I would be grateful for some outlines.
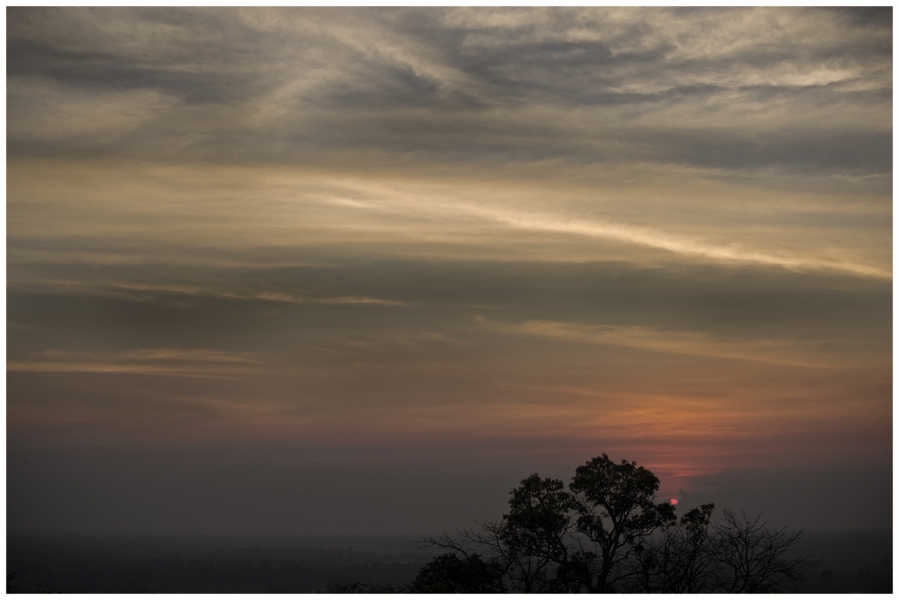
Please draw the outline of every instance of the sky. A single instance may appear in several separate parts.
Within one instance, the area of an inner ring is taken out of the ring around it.
[[[569,480],[577,466],[603,453],[648,467],[661,479],[660,499],[677,498],[679,512],[702,502],[763,513],[775,523],[813,529],[888,529],[892,517],[892,9],[448,8],[17,8],[7,8],[7,520],[9,531],[103,533],[433,533],[503,515],[510,489],[533,472]]]

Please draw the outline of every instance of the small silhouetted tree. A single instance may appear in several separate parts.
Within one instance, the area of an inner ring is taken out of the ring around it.
[[[573,496],[565,490],[565,484],[560,480],[545,478],[541,479],[536,473],[521,482],[520,486],[511,492],[510,511],[503,518],[504,535],[514,558],[515,570],[523,574],[527,573],[529,577],[521,579],[528,591],[568,592],[578,585],[572,577],[572,569],[566,568],[570,563],[573,541],[572,536],[575,526],[571,512],[575,506]]]
[[[717,563],[711,529],[711,518],[715,504],[706,504],[685,513],[678,522],[667,523],[655,539],[649,539],[635,547],[634,560],[636,564],[634,577],[629,590],[647,593],[709,593],[715,590],[717,579],[716,575]]]
[[[16,572],[12,572],[7,574],[7,593],[18,593],[20,590],[18,584],[14,580],[17,574]]]
[[[413,583],[409,587],[408,591],[415,593],[500,593],[506,591],[502,583],[502,567],[496,559],[484,560],[477,554],[461,557],[451,553],[445,553],[435,558],[424,566]]]
[[[785,528],[771,529],[767,521],[763,521],[761,514],[753,518],[743,513],[738,517],[733,511],[724,510],[722,522],[714,524],[714,551],[719,568],[718,591],[733,593],[775,593],[794,592],[800,589],[804,570],[817,562],[810,555],[795,554],[795,545],[802,537],[804,531],[790,532]]]
[[[454,535],[444,534],[437,538],[427,538],[422,542],[427,546],[435,546],[449,550],[450,554],[466,560],[479,556],[481,552],[489,556],[500,582],[499,587],[514,593],[530,593],[547,592],[556,587],[554,581],[554,575],[557,565],[552,564],[542,552],[533,553],[534,546],[529,543],[531,535],[518,527],[510,526],[506,514],[502,521],[487,521],[480,523],[478,528],[460,530]]]

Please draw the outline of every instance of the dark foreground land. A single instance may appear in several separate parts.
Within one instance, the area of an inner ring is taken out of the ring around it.
[[[414,536],[243,537],[201,536],[164,537],[43,535],[8,535],[7,544],[8,592],[120,593],[191,592],[224,593],[278,593],[327,592],[355,582],[381,587],[398,587],[413,581],[421,567],[438,553],[416,547]],[[814,552],[822,560],[806,574],[806,591],[821,593],[888,593],[892,591],[892,539],[890,533],[841,533],[807,532],[800,550]]]

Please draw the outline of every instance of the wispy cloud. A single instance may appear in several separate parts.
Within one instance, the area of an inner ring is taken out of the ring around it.
[[[413,305],[412,303],[366,296],[341,296],[325,297],[305,296],[298,294],[293,294],[277,292],[262,292],[245,296],[235,295],[238,297],[243,297],[280,302],[286,302],[300,304],[322,304],[345,305],[372,305],[395,306],[400,307]]]
[[[429,9],[333,10],[309,8],[245,10],[136,8],[95,12],[75,8],[39,9],[17,7],[9,13],[9,153],[55,154],[86,146],[110,156],[246,158],[271,160],[357,153],[399,157],[428,156],[439,162],[565,159],[583,163],[647,160],[661,164],[717,165],[729,170],[775,164],[798,170],[888,171],[891,77],[891,31],[887,12],[871,10],[864,17],[820,9],[645,10],[636,8],[500,9]],[[69,34],[63,40],[51,33],[63,27]],[[191,23],[192,36],[175,22]]]
[[[361,295],[343,295],[335,296],[269,291],[230,291],[224,286],[212,286],[166,283],[133,283],[114,281],[83,281],[67,279],[34,278],[14,279],[8,281],[9,285],[20,291],[34,290],[132,297],[145,297],[149,295],[172,295],[196,297],[205,297],[242,300],[257,300],[298,304],[343,305],[362,305],[403,307],[415,305],[413,303]]]
[[[31,359],[7,361],[7,372],[31,372],[112,373],[184,377],[233,379],[258,373],[264,366],[259,356],[249,353],[235,353],[211,349],[151,348],[104,353],[96,352],[48,350]]]
[[[720,246],[650,228],[633,226],[621,223],[591,221],[572,219],[561,219],[552,215],[519,213],[485,207],[467,206],[468,211],[518,229],[567,234],[612,240],[620,242],[665,250],[681,256],[722,263],[768,266],[778,267],[796,271],[815,270],[826,270],[847,273],[858,276],[891,279],[893,272],[874,266],[847,261],[811,257],[783,256],[745,248],[738,244]]]
[[[501,323],[480,317],[477,322],[491,330],[512,334],[544,337],[564,342],[632,348],[672,354],[691,355],[766,363],[776,365],[824,369],[839,369],[848,367],[845,357],[833,358],[822,352],[814,352],[815,346],[821,343],[791,341],[748,339],[750,340],[726,339],[704,333],[684,331],[665,331],[648,327],[591,325],[551,321],[531,320],[515,324]]]

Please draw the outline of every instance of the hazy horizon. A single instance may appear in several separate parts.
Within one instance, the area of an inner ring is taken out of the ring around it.
[[[660,499],[764,513],[775,524],[812,530],[879,530],[892,528],[892,8],[549,8],[10,8],[7,14],[7,532],[294,534],[414,534],[456,529],[504,514],[509,491],[532,472],[569,481],[576,467],[603,453],[648,467],[661,479]]]

